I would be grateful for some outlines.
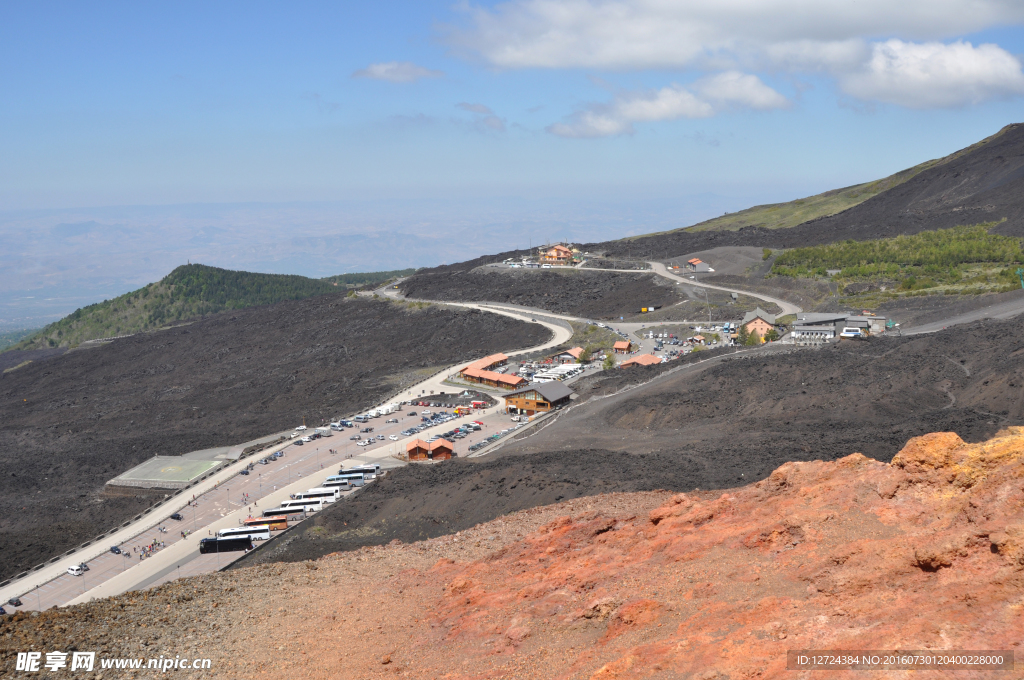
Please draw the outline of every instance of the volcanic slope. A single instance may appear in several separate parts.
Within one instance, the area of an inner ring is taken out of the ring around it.
[[[99,494],[106,481],[155,454],[170,455],[243,442],[306,422],[313,423],[359,410],[452,363],[491,352],[536,345],[551,337],[544,327],[493,314],[330,295],[218,314],[185,326],[123,338],[94,348],[75,350],[7,372],[0,379],[0,525],[0,579],[92,537],[132,515],[149,500],[107,496]]]
[[[887,461],[911,438],[935,430],[953,431],[970,442],[984,439],[1003,427],[1024,423],[1024,359],[1020,356],[1024,319],[988,321],[915,338],[846,342],[833,348],[690,355],[686,362],[715,357],[703,363],[678,362],[610,371],[573,384],[580,398],[553,423],[480,459],[456,460],[437,466],[403,468],[319,514],[316,519],[251,557],[255,561],[298,560],[395,540],[410,541],[452,533],[517,510],[573,498],[617,491],[724,489],[758,481],[787,461],[834,460],[854,450]]]
[[[789,248],[830,243],[847,239],[868,240],[956,226],[1004,221],[993,229],[994,233],[1024,237],[1024,124],[1014,124],[900,183],[846,210],[830,216],[817,218],[788,229],[767,229],[757,226],[725,232],[687,230],[582,246],[584,250],[605,252],[609,257],[630,254],[634,257],[661,259],[720,246],[760,246],[774,248]]]
[[[168,648],[185,658],[211,657],[214,675],[225,678],[441,677],[459,680],[486,678],[793,678],[786,666],[788,649],[1002,650],[1012,658],[1024,639],[1024,619],[1018,614],[1024,579],[1024,430],[1010,427],[988,441],[968,445],[953,433],[935,433],[911,440],[888,465],[854,453],[832,462],[787,463],[763,480],[726,493],[612,494],[523,511],[448,537],[339,554],[300,564],[266,566],[175,581],[150,591],[0,621],[0,662],[13,665],[17,651],[77,648],[98,649],[107,657],[143,657]],[[949,677],[949,671],[924,670],[912,674],[927,679]],[[852,670],[836,677],[861,677]]]
[[[579,249],[615,258],[664,260],[721,247],[749,246],[775,248],[791,248],[829,243],[848,239],[868,240],[955,226],[1004,221],[993,229],[995,233],[1024,237],[1024,124],[1013,124],[974,144],[941,159],[929,161],[875,183],[869,183],[871,197],[859,203],[849,197],[829,202],[829,195],[839,196],[856,188],[838,189],[814,198],[819,212],[804,213],[806,199],[770,206],[757,206],[730,216],[686,228],[624,239],[583,244]],[[509,257],[526,255],[527,251],[510,251],[450,265],[421,270],[419,274],[464,272]],[[794,215],[815,215],[812,219],[789,228],[768,228],[791,223]],[[841,211],[843,202],[855,204]],[[785,213],[785,219],[776,218],[779,212]]]
[[[411,277],[400,284],[400,290],[407,298],[452,301],[483,301],[508,303],[582,317],[609,319],[638,314],[640,306],[668,307],[686,299],[675,287],[656,275],[611,272],[604,273],[573,269],[565,271],[537,270],[478,269],[474,271],[424,274]]]

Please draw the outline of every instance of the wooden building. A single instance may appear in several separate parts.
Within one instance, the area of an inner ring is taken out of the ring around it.
[[[507,413],[524,414],[530,416],[559,407],[568,403],[573,393],[568,387],[559,381],[554,381],[530,386],[504,396]]]
[[[503,374],[490,369],[506,365],[508,359],[506,355],[499,353],[484,358],[470,364],[459,371],[459,376],[468,381],[506,389],[513,389],[526,384],[526,380],[520,376]]]
[[[416,439],[407,443],[407,456],[409,461],[444,460],[448,460],[452,458],[454,454],[454,444],[444,439],[439,439],[429,443],[419,439]]]
[[[614,343],[613,348],[614,353],[619,354],[626,354],[630,353],[633,349],[632,343],[628,340],[622,340]]]

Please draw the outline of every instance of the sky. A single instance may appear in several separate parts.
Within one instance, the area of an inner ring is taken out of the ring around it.
[[[27,291],[69,286],[86,296],[126,290],[164,275],[179,258],[195,256],[211,264],[320,275],[392,264],[397,268],[464,259],[522,238],[594,240],[681,226],[757,203],[792,199],[881,177],[968,145],[1021,118],[1024,89],[1024,4],[1018,0],[512,0],[506,2],[379,0],[375,2],[66,3],[9,1],[0,5],[0,327],[4,301],[33,297]],[[134,244],[112,261],[102,243]],[[90,267],[116,272],[104,278],[82,272]],[[324,258],[324,239],[337,246]]]

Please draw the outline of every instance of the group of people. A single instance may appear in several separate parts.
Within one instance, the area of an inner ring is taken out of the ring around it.
[[[140,560],[144,559],[153,555],[158,550],[166,546],[164,541],[155,541],[155,540],[148,545],[144,546],[133,546],[132,552],[139,555]]]

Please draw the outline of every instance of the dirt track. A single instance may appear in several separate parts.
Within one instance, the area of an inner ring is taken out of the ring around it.
[[[396,303],[347,300],[331,296],[219,314],[184,327],[122,339],[93,349],[74,351],[31,364],[0,376],[0,468],[6,471],[0,482],[0,579],[105,531],[152,502],[147,498],[101,496],[104,482],[155,454],[174,455],[211,447],[236,444],[305,422],[315,424],[377,402],[406,384],[468,356],[540,343],[550,337],[544,328],[497,315],[432,306],[417,310]]]

